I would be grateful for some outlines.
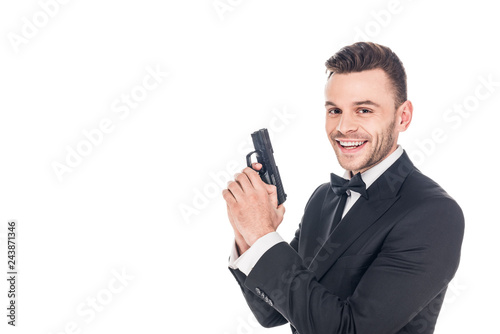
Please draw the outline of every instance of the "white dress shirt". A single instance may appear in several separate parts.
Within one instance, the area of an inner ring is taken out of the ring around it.
[[[287,242],[276,232],[270,232],[260,238],[245,252],[240,257],[238,253],[235,242],[233,243],[229,260],[229,267],[233,269],[238,269],[248,276],[248,275],[260,258],[264,253],[279,242]],[[397,149],[381,162],[361,174],[362,179],[365,183],[367,189],[403,154],[403,149],[398,145]],[[347,213],[359,198],[361,195],[354,191],[347,190],[348,195],[342,217]],[[351,179],[351,172],[346,170],[344,174],[345,179]]]

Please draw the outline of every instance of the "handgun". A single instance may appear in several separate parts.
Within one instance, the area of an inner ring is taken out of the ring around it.
[[[261,164],[262,168],[258,172],[263,182],[276,186],[277,190],[278,206],[285,202],[287,196],[284,191],[278,168],[274,159],[273,150],[268,132],[266,128],[263,128],[251,134],[255,150],[249,153],[246,157],[248,167],[252,168],[251,156],[255,153],[257,158],[257,162]]]

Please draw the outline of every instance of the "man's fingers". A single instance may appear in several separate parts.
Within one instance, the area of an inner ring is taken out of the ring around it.
[[[235,223],[233,217],[233,216],[229,203],[226,202],[227,210],[228,217],[230,222],[234,229],[235,227],[236,229]]]
[[[234,175],[235,181],[229,181],[227,188],[230,192],[237,202],[247,193],[251,192],[254,188],[247,174],[243,172],[244,173],[238,173]],[[246,169],[251,169],[247,167]]]
[[[276,186],[272,185],[267,185],[266,183],[266,189],[268,193],[269,198],[270,197],[273,204],[276,208],[278,205],[278,201],[277,190]]]
[[[222,192],[222,195],[225,200],[226,201],[228,205],[237,202],[236,198],[233,193],[233,192],[229,190],[229,186],[228,184],[228,189],[224,189]]]
[[[277,187],[271,184],[268,184],[264,183],[266,189],[269,195],[271,195],[275,193],[277,194]]]
[[[232,213],[230,208],[229,203],[226,202],[228,216],[229,214],[232,218]]]
[[[261,179],[259,173],[249,167],[248,167],[244,169],[243,172],[247,177],[251,183],[254,189],[262,189],[265,184]]]
[[[252,167],[253,169],[258,171],[259,170],[262,168],[262,164],[258,163],[252,163]]]
[[[283,204],[282,204],[278,206],[277,209],[277,210],[281,216],[283,216],[285,212],[285,208]]]
[[[271,198],[273,204],[276,206],[278,205],[277,194],[277,187],[271,184],[265,184],[260,177],[259,173],[248,167],[243,170],[243,173],[247,175],[253,186],[256,190],[260,190],[264,189]],[[252,164],[255,165],[257,164]]]
[[[227,191],[223,191],[223,196],[228,203],[236,202],[240,202],[245,196],[250,195],[254,190],[261,191],[266,191],[268,195],[272,197],[274,205],[277,206],[277,193],[275,185],[269,185],[263,182],[258,172],[251,168],[247,167],[240,173],[235,174],[234,179],[236,180],[228,182]],[[260,169],[262,165],[258,163],[254,163],[252,166]],[[230,195],[232,199],[229,197]]]
[[[234,178],[235,180],[240,186],[243,191],[244,192],[248,191],[251,188],[253,188],[253,186],[251,182],[246,174],[242,172],[243,173],[238,173],[234,175]]]

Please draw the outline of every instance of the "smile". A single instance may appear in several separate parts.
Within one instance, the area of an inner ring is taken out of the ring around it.
[[[367,141],[350,141],[336,140],[338,144],[342,151],[346,152],[349,151],[357,151],[361,149]]]

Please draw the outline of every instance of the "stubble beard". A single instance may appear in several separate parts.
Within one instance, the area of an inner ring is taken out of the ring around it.
[[[341,157],[342,154],[339,148],[334,149],[339,163],[343,168],[350,171],[354,174],[358,172],[363,172],[371,168],[381,162],[390,152],[394,143],[394,134],[393,136],[396,121],[396,117],[394,117],[390,125],[378,137],[378,141],[375,147],[372,146],[372,150],[363,161],[353,166],[347,158],[346,161],[342,161],[347,157]],[[330,134],[330,138],[335,145],[339,145],[336,139],[349,139],[349,137],[343,135],[338,132],[334,134]],[[353,135],[352,138],[361,139],[367,139],[371,145],[373,144],[372,137],[366,138],[367,134],[361,137]]]

